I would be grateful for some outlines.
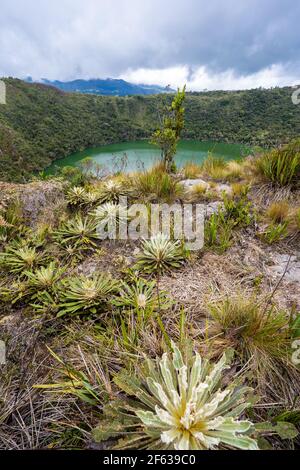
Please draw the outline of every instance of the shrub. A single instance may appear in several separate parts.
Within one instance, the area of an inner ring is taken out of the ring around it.
[[[153,363],[149,358],[138,373],[130,376],[127,371],[115,376],[115,381],[121,390],[130,396],[130,400],[121,395],[119,400],[114,401],[104,409],[104,417],[93,433],[95,440],[99,442],[121,436],[114,449],[138,448],[157,449],[195,450],[215,449],[220,446],[248,450],[258,449],[257,442],[248,435],[252,427],[252,422],[239,419],[242,413],[249,405],[245,397],[249,391],[247,387],[221,386],[222,372],[228,368],[226,355],[215,366],[202,359],[197,352],[194,356],[190,352],[185,362],[180,351],[173,343],[173,354],[171,358],[167,353]]]
[[[247,192],[248,190],[246,186],[243,194],[239,197],[233,197],[227,196],[224,192],[223,196],[224,210],[224,215],[227,220],[231,220],[234,226],[246,226],[250,224],[251,220],[251,212],[250,214],[251,204],[247,198]]]
[[[299,183],[300,173],[300,139],[291,142],[287,145],[264,154],[256,160],[255,164],[257,172],[270,182],[279,186],[294,186]]]
[[[267,242],[268,244],[272,244],[280,241],[287,237],[288,233],[287,226],[288,226],[288,222],[284,222],[284,223],[277,224],[273,224],[269,225],[262,235],[263,240]]]

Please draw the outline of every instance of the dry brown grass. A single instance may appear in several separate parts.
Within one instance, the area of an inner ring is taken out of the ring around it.
[[[201,175],[202,171],[202,166],[194,162],[187,162],[184,166],[182,170],[185,178],[188,179],[195,179],[197,178]]]
[[[288,218],[290,207],[288,202],[286,201],[279,201],[277,202],[273,202],[267,209],[266,214],[267,216],[272,222],[277,223],[281,223],[285,222]]]

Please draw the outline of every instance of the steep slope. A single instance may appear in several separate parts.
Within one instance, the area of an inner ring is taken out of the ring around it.
[[[31,84],[15,79],[5,79],[7,87],[7,105],[0,105],[0,180],[15,181],[25,181],[33,170],[42,170],[53,161],[74,152],[93,146],[98,146],[110,143],[148,138],[157,125],[159,112],[164,102],[172,99],[170,95],[114,97],[65,93],[52,87],[40,84]],[[221,92],[191,93],[186,96],[186,125],[183,138],[242,143],[253,145],[273,146],[300,135],[300,107],[292,104],[291,99],[292,89],[287,87],[282,89],[241,91],[237,92]]]

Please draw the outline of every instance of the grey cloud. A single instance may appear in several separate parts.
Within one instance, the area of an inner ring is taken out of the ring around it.
[[[237,75],[253,74],[273,64],[281,64],[296,75],[300,70],[300,39],[298,22],[300,13],[300,2],[293,0],[159,0],[47,0],[1,0],[0,15],[0,75],[12,75],[19,76],[32,75],[36,78],[44,76],[49,78],[68,79],[80,76],[85,77],[119,76],[128,69],[149,68],[159,69],[180,65],[188,65],[191,77],[197,67],[204,66],[213,73],[223,72],[231,68]]]

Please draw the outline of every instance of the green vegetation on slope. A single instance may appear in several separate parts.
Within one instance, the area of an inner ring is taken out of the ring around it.
[[[25,181],[33,171],[43,169],[56,159],[92,146],[98,146],[116,142],[149,138],[156,127],[158,114],[163,104],[172,100],[172,95],[135,96],[127,97],[107,97],[88,95],[67,94],[48,86],[37,84],[30,84],[14,79],[5,79],[7,87],[7,105],[0,105],[0,180]],[[268,90],[255,90],[235,92],[220,92],[188,93],[186,99],[186,127],[182,137],[200,140],[211,140],[227,142],[237,142],[253,145],[274,146],[298,136],[300,132],[300,109],[291,102],[291,87]]]

